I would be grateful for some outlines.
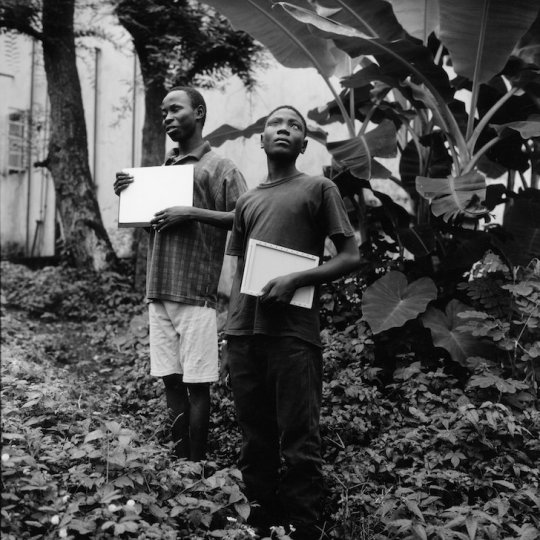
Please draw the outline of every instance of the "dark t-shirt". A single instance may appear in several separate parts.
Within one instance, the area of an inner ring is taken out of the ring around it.
[[[237,201],[234,224],[227,250],[228,254],[240,257],[232,287],[226,331],[228,335],[246,335],[261,334],[279,336],[294,336],[320,346],[319,310],[318,291],[316,287],[312,309],[290,305],[284,306],[263,306],[257,297],[239,293],[243,274],[243,258],[251,238],[318,256],[322,260],[325,238],[333,235],[353,236],[354,232],[350,224],[343,201],[335,184],[322,176],[309,176],[300,174],[272,183],[265,183],[243,194]]]

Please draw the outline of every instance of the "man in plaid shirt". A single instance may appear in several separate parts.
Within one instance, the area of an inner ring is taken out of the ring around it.
[[[209,384],[218,379],[218,352],[216,314],[217,288],[223,261],[227,230],[232,228],[236,200],[246,189],[245,180],[236,166],[229,160],[218,156],[201,136],[206,116],[206,105],[201,93],[189,87],[176,87],[171,89],[162,102],[163,124],[168,136],[178,144],[166,157],[165,166],[194,164],[194,207],[171,207],[158,212],[151,222],[147,268],[147,297],[149,304],[151,374],[163,378],[171,423],[171,432],[177,456],[195,461],[205,459],[208,433],[210,406]],[[117,195],[133,181],[133,177],[119,171],[113,188]]]

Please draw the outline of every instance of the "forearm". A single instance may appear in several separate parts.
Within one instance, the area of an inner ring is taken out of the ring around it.
[[[193,211],[192,218],[197,221],[224,229],[231,230],[232,228],[234,217],[234,211],[229,212],[225,212],[193,207]]]
[[[316,285],[332,281],[349,273],[358,268],[360,263],[360,253],[355,238],[351,237],[338,236],[331,238],[337,249],[337,255],[325,263],[315,268],[303,272],[299,272],[293,275],[293,281],[296,288],[311,285]]]
[[[308,270],[291,274],[295,288],[325,283],[330,282],[351,272],[358,268],[360,261],[358,250],[356,250],[356,253],[344,252],[339,253],[334,257],[325,263],[315,268]]]
[[[289,303],[294,294],[294,291],[301,287],[315,285],[334,280],[358,268],[360,261],[359,251],[354,237],[343,237],[343,236],[334,241],[338,250],[338,254],[325,264],[306,271],[292,273],[270,280],[263,288],[260,298],[260,302],[269,304],[278,303],[284,304]]]

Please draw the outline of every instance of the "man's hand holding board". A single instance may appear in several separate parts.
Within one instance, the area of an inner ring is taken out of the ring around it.
[[[118,227],[146,227],[153,226],[159,230],[163,221],[168,218],[166,212],[173,207],[193,207],[193,165],[175,165],[166,167],[162,166],[133,168],[124,169],[115,176],[114,191],[119,197],[119,204]]]

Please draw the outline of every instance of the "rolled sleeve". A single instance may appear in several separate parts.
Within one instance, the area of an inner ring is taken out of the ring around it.
[[[245,240],[245,228],[243,222],[242,201],[240,200],[236,206],[234,220],[226,251],[226,254],[232,256],[241,256],[244,254]]]
[[[242,193],[243,194],[247,189],[246,182],[241,172],[235,167],[229,170],[223,175],[221,183],[216,193],[215,202],[216,210],[227,212],[231,212],[235,209],[236,203]]]

